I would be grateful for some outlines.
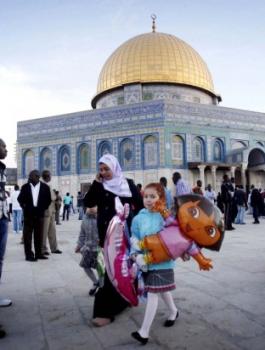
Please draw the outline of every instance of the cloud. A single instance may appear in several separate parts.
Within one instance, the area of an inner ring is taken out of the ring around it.
[[[6,162],[7,166],[16,166],[15,154],[16,132],[17,121],[59,114],[68,113],[80,110],[90,109],[89,92],[85,91],[81,91],[77,88],[66,88],[62,90],[55,91],[46,87],[36,86],[36,78],[17,67],[0,66],[0,90],[1,102],[0,106],[1,126],[1,133],[0,137],[5,140],[9,153]],[[92,97],[93,91],[90,92]]]

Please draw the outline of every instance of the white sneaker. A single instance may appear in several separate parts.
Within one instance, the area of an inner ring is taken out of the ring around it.
[[[12,301],[11,300],[6,298],[7,299],[0,299],[0,307],[8,307],[12,305]]]

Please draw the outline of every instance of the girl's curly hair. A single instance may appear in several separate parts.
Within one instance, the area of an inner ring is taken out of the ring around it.
[[[159,183],[151,183],[146,186],[145,185],[144,191],[149,188],[153,188],[157,193],[159,197],[159,199],[155,204],[152,210],[154,212],[158,212],[164,217],[162,218],[167,218],[170,214],[166,207],[166,200],[165,191],[161,184]]]

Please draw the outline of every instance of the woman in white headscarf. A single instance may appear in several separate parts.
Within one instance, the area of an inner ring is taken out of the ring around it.
[[[99,245],[103,248],[106,233],[109,223],[116,213],[115,208],[115,197],[118,196],[123,204],[128,203],[130,206],[130,212],[136,214],[143,206],[142,199],[133,181],[124,177],[119,163],[115,156],[108,154],[104,154],[99,160],[99,172],[89,191],[84,198],[84,206],[90,208],[96,206],[98,207],[98,215],[97,220],[99,236]],[[129,304],[120,295],[112,285],[106,273],[103,288],[99,288],[95,296],[93,316],[93,324],[97,326],[104,326],[113,321],[115,316],[124,310]],[[132,216],[131,214],[127,219],[128,223],[128,227],[130,227]]]

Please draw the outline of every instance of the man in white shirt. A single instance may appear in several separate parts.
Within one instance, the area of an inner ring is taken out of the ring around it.
[[[18,201],[17,200],[18,196],[20,193],[19,186],[17,185],[15,185],[14,190],[11,195],[12,212],[13,224],[13,229],[15,233],[20,233],[18,232],[22,230],[22,209]]]
[[[216,195],[214,190],[213,192],[211,185],[209,184],[208,183],[207,188],[204,195],[205,195],[206,198],[212,202],[212,204],[214,204],[216,200]]]
[[[40,174],[38,170],[34,170],[30,172],[28,182],[22,186],[21,191],[18,197],[18,201],[23,209],[24,219],[23,235],[24,239],[24,243],[25,257],[27,261],[36,261],[39,259],[47,259],[46,255],[43,255],[41,251],[43,239],[43,228],[44,214],[45,210],[50,206],[51,200],[50,188],[45,184],[40,182]],[[34,237],[34,242],[35,256],[32,250],[32,234]]]

